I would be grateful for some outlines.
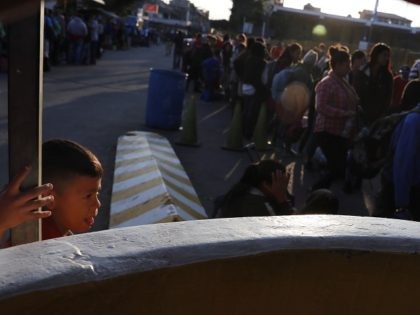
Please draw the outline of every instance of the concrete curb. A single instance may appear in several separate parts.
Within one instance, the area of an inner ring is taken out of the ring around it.
[[[206,219],[207,215],[186,173],[174,151],[167,139],[157,134],[148,132],[133,131],[119,138],[116,155],[111,208],[110,228],[116,228],[158,223],[202,219]]]

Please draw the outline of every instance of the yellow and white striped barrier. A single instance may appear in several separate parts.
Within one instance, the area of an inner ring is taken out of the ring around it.
[[[116,228],[147,224],[200,219],[206,219],[207,215],[184,169],[167,139],[157,134],[146,132],[139,132],[135,131],[119,138],[117,149],[111,207],[110,228]]]

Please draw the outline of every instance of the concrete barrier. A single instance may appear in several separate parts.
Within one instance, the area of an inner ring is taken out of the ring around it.
[[[334,216],[289,216],[277,217],[207,220],[149,225],[74,236],[21,246],[0,251],[0,309],[3,314],[244,314],[418,314],[420,307],[417,302],[418,282],[420,278],[420,236],[418,223],[374,218]]]
[[[146,132],[132,132],[119,138],[118,142],[115,166],[111,209],[110,228],[134,226],[145,224],[202,219],[208,218],[187,175],[169,142],[163,137],[157,134]]]

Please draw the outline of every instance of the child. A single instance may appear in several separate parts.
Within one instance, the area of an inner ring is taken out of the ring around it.
[[[315,214],[324,214],[333,215],[338,214],[339,208],[339,200],[334,193],[329,190],[325,189],[318,189],[320,190],[313,191],[307,198],[301,210],[296,212],[299,214],[308,214],[306,215]]]
[[[45,218],[51,215],[51,211],[37,211],[37,209],[49,205],[53,200],[53,196],[49,195],[53,188],[51,184],[46,184],[24,192],[20,192],[20,188],[25,179],[31,171],[31,167],[27,166],[18,174],[0,194],[0,239],[3,237],[4,232],[21,224],[27,221]],[[10,242],[7,240],[0,240],[0,248],[7,246]],[[39,198],[38,196],[44,196]]]
[[[290,201],[291,197],[287,191],[290,175],[286,174],[285,168],[281,163],[274,160],[263,160],[257,163],[252,164],[246,169],[244,174],[239,182],[233,186],[216,207],[216,212],[215,217],[224,217],[222,218],[235,217],[265,216],[272,215],[284,215],[293,214],[293,209]]]
[[[80,145],[74,142],[66,140],[52,140],[43,144],[43,179],[55,185],[52,193],[54,200],[48,208],[52,213],[51,217],[43,220],[42,239],[44,240],[69,235],[74,232],[77,233],[85,232],[91,228],[98,213],[98,210],[101,204],[98,199],[98,194],[100,190],[103,171],[102,167],[99,161],[92,152]]]

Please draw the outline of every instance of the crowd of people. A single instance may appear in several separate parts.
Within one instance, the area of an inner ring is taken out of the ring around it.
[[[317,182],[309,189],[313,192],[321,191],[320,196],[328,198],[324,191],[339,179],[344,179],[343,189],[347,194],[359,190],[363,179],[381,174],[382,184],[373,215],[393,218],[399,212],[410,218],[420,219],[420,149],[419,126],[420,80],[410,76],[410,66],[402,66],[395,74],[392,69],[391,48],[384,43],[375,43],[368,54],[359,50],[351,52],[347,46],[339,44],[327,48],[324,44],[305,50],[298,42],[287,45],[274,45],[262,38],[249,38],[243,33],[234,38],[199,34],[186,46],[182,33],[178,32],[174,40],[174,69],[180,69],[188,74],[188,81],[193,83],[193,91],[200,93],[203,100],[210,101],[223,97],[233,105],[240,104],[242,110],[244,139],[251,141],[253,136],[260,110],[264,106],[270,114],[266,123],[267,130],[271,131],[275,146],[295,155],[299,154],[303,157],[307,170],[313,169],[315,152],[320,152],[326,162]],[[269,208],[278,210],[275,214],[284,214],[290,212],[291,207],[282,205],[267,185],[277,185],[284,179],[276,180],[268,173],[258,177],[253,166],[239,184],[240,190],[236,185],[225,197],[225,206],[219,204],[216,213],[231,216],[261,215],[260,209],[274,200]],[[241,198],[249,197],[250,191],[266,197],[260,199],[265,201],[251,211],[247,206],[253,203],[241,202]],[[289,103],[292,91],[307,95],[305,105]],[[225,208],[228,204],[234,204],[235,213]],[[361,142],[366,148],[360,153]],[[254,178],[265,178],[256,183]],[[286,194],[282,193],[281,201]]]
[[[137,21],[137,16],[130,16],[122,17],[105,15],[93,10],[84,10],[71,13],[66,12],[59,9],[45,9],[44,20],[44,72],[50,71],[52,66],[57,66],[66,64],[79,65],[95,65],[97,60],[101,58],[105,50],[123,50],[131,48],[133,46],[140,46],[147,47],[160,44],[161,39],[170,43],[175,35],[173,29],[156,29],[144,24],[141,28]],[[0,20],[0,72],[7,72],[8,66],[8,25],[4,25]]]
[[[251,141],[258,114],[263,106],[271,113],[266,122],[267,130],[271,130],[275,145],[292,154],[295,147],[303,158],[307,169],[311,171],[316,150],[320,149],[326,162],[301,209],[294,208],[294,197],[287,191],[290,175],[283,164],[276,160],[262,160],[250,165],[238,183],[217,200],[213,217],[231,217],[302,214],[338,214],[340,201],[329,189],[335,180],[344,179],[344,191],[349,193],[360,188],[362,180],[380,174],[381,186],[375,203],[374,216],[420,220],[420,79],[409,77],[409,67],[403,66],[395,76],[391,69],[391,48],[383,43],[375,43],[368,55],[359,50],[351,53],[346,46],[339,44],[326,48],[323,44],[305,51],[299,43],[292,43],[286,46],[271,45],[261,38],[248,38],[242,33],[235,38],[197,35],[194,41],[186,41],[182,32],[168,34],[167,42],[173,43],[173,68],[189,73],[187,89],[192,81],[194,92],[200,92],[203,100],[208,101],[223,97],[232,104],[242,108],[244,128],[243,137]],[[43,219],[43,239],[65,236],[73,232],[85,232],[92,226],[100,205],[98,198],[103,171],[99,160],[87,149],[72,141],[54,140],[43,144],[43,177],[47,184],[22,193],[19,188],[31,169],[26,167],[0,194],[0,233],[28,220]],[[52,62],[60,61],[61,52],[69,63],[94,63],[100,52],[102,34],[99,20],[92,16],[87,24],[80,15],[73,16],[67,23],[49,11],[45,18],[48,55]],[[286,96],[291,90],[305,95],[306,104],[294,104],[291,108]],[[68,50],[64,49],[57,33],[67,38]],[[59,33],[55,31],[56,24],[60,24]],[[42,206],[44,211],[33,212]]]

